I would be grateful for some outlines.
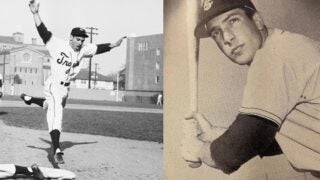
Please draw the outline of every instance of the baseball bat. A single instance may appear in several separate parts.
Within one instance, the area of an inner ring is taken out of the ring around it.
[[[187,1],[187,16],[188,22],[187,20],[188,50],[188,58],[189,80],[189,113],[198,112],[198,78],[199,56],[199,44],[200,40],[194,36],[194,28],[195,28],[199,18],[198,17],[200,4],[198,0],[194,0],[190,1]],[[196,168],[200,167],[202,163],[198,156],[197,152],[197,148],[202,145],[198,142],[197,135],[197,123],[194,119],[190,119],[186,118],[184,122],[184,131],[185,131],[184,135],[185,147],[184,151],[187,152],[186,155],[185,160],[189,166],[189,167]],[[188,118],[192,116],[187,115]]]
[[[194,30],[197,24],[199,18],[198,17],[200,5],[198,0],[194,0],[192,1],[188,1],[187,6],[188,19],[187,23],[188,29],[187,27],[188,33],[188,57],[189,79],[189,97],[190,99],[189,104],[190,112],[198,112],[198,79],[199,57],[199,47],[200,39],[194,36]]]

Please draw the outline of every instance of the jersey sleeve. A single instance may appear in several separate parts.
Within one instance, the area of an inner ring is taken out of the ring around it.
[[[286,116],[295,106],[299,101],[303,90],[305,79],[301,72],[304,69],[301,66],[299,71],[295,68],[299,66],[299,61],[293,61],[291,56],[287,56],[288,52],[278,54],[273,52],[261,55],[257,55],[249,70],[241,106],[240,113],[258,116],[268,119],[280,125],[281,125]]]
[[[93,44],[86,44],[81,50],[83,54],[84,57],[90,57],[96,54],[97,50],[97,45]]]
[[[58,38],[52,35],[48,42],[46,43],[46,47],[50,54],[53,58],[56,58],[57,54],[58,53],[62,50],[60,49],[65,49],[65,45],[64,40]]]

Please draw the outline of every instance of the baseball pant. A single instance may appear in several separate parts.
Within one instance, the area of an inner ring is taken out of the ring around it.
[[[69,88],[62,85],[58,82],[53,81],[51,77],[49,77],[46,81],[44,89],[45,98],[48,105],[47,114],[47,120],[48,128],[49,132],[50,132],[55,129],[59,130],[61,132],[62,128],[63,110],[64,106],[65,106],[68,94]]]

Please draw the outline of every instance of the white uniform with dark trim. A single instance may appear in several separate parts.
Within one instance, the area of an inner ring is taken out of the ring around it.
[[[304,36],[275,29],[271,31],[263,47],[257,52],[249,69],[242,105],[240,109],[240,113],[260,116],[276,123],[281,126],[280,132],[277,133],[276,138],[283,152],[293,166],[300,169],[315,170],[320,171],[320,49],[319,43]]]
[[[62,120],[63,114],[63,107],[67,98],[69,89],[69,85],[65,84],[70,84],[70,80],[78,74],[80,70],[81,66],[81,60],[85,57],[89,57],[95,55],[97,48],[97,46],[93,44],[87,44],[83,46],[80,52],[75,52],[68,43],[70,42],[52,36],[48,42],[46,43],[46,47],[52,57],[51,66],[51,74],[48,78],[45,83],[44,92],[46,100],[48,104],[47,116],[47,120],[49,132],[55,129],[61,131]]]

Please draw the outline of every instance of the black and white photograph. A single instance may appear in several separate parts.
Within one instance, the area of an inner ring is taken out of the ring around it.
[[[1,26],[0,33],[0,179],[66,179],[89,180],[123,179],[138,180],[163,180],[163,101],[164,97],[163,82],[163,0],[122,0],[118,1],[106,0],[11,0],[1,2],[0,13]]]
[[[165,94],[164,121],[164,166],[166,179],[218,179],[251,180],[278,180],[282,179],[307,180],[320,179],[320,42],[320,0],[207,0],[164,0],[164,90]]]

